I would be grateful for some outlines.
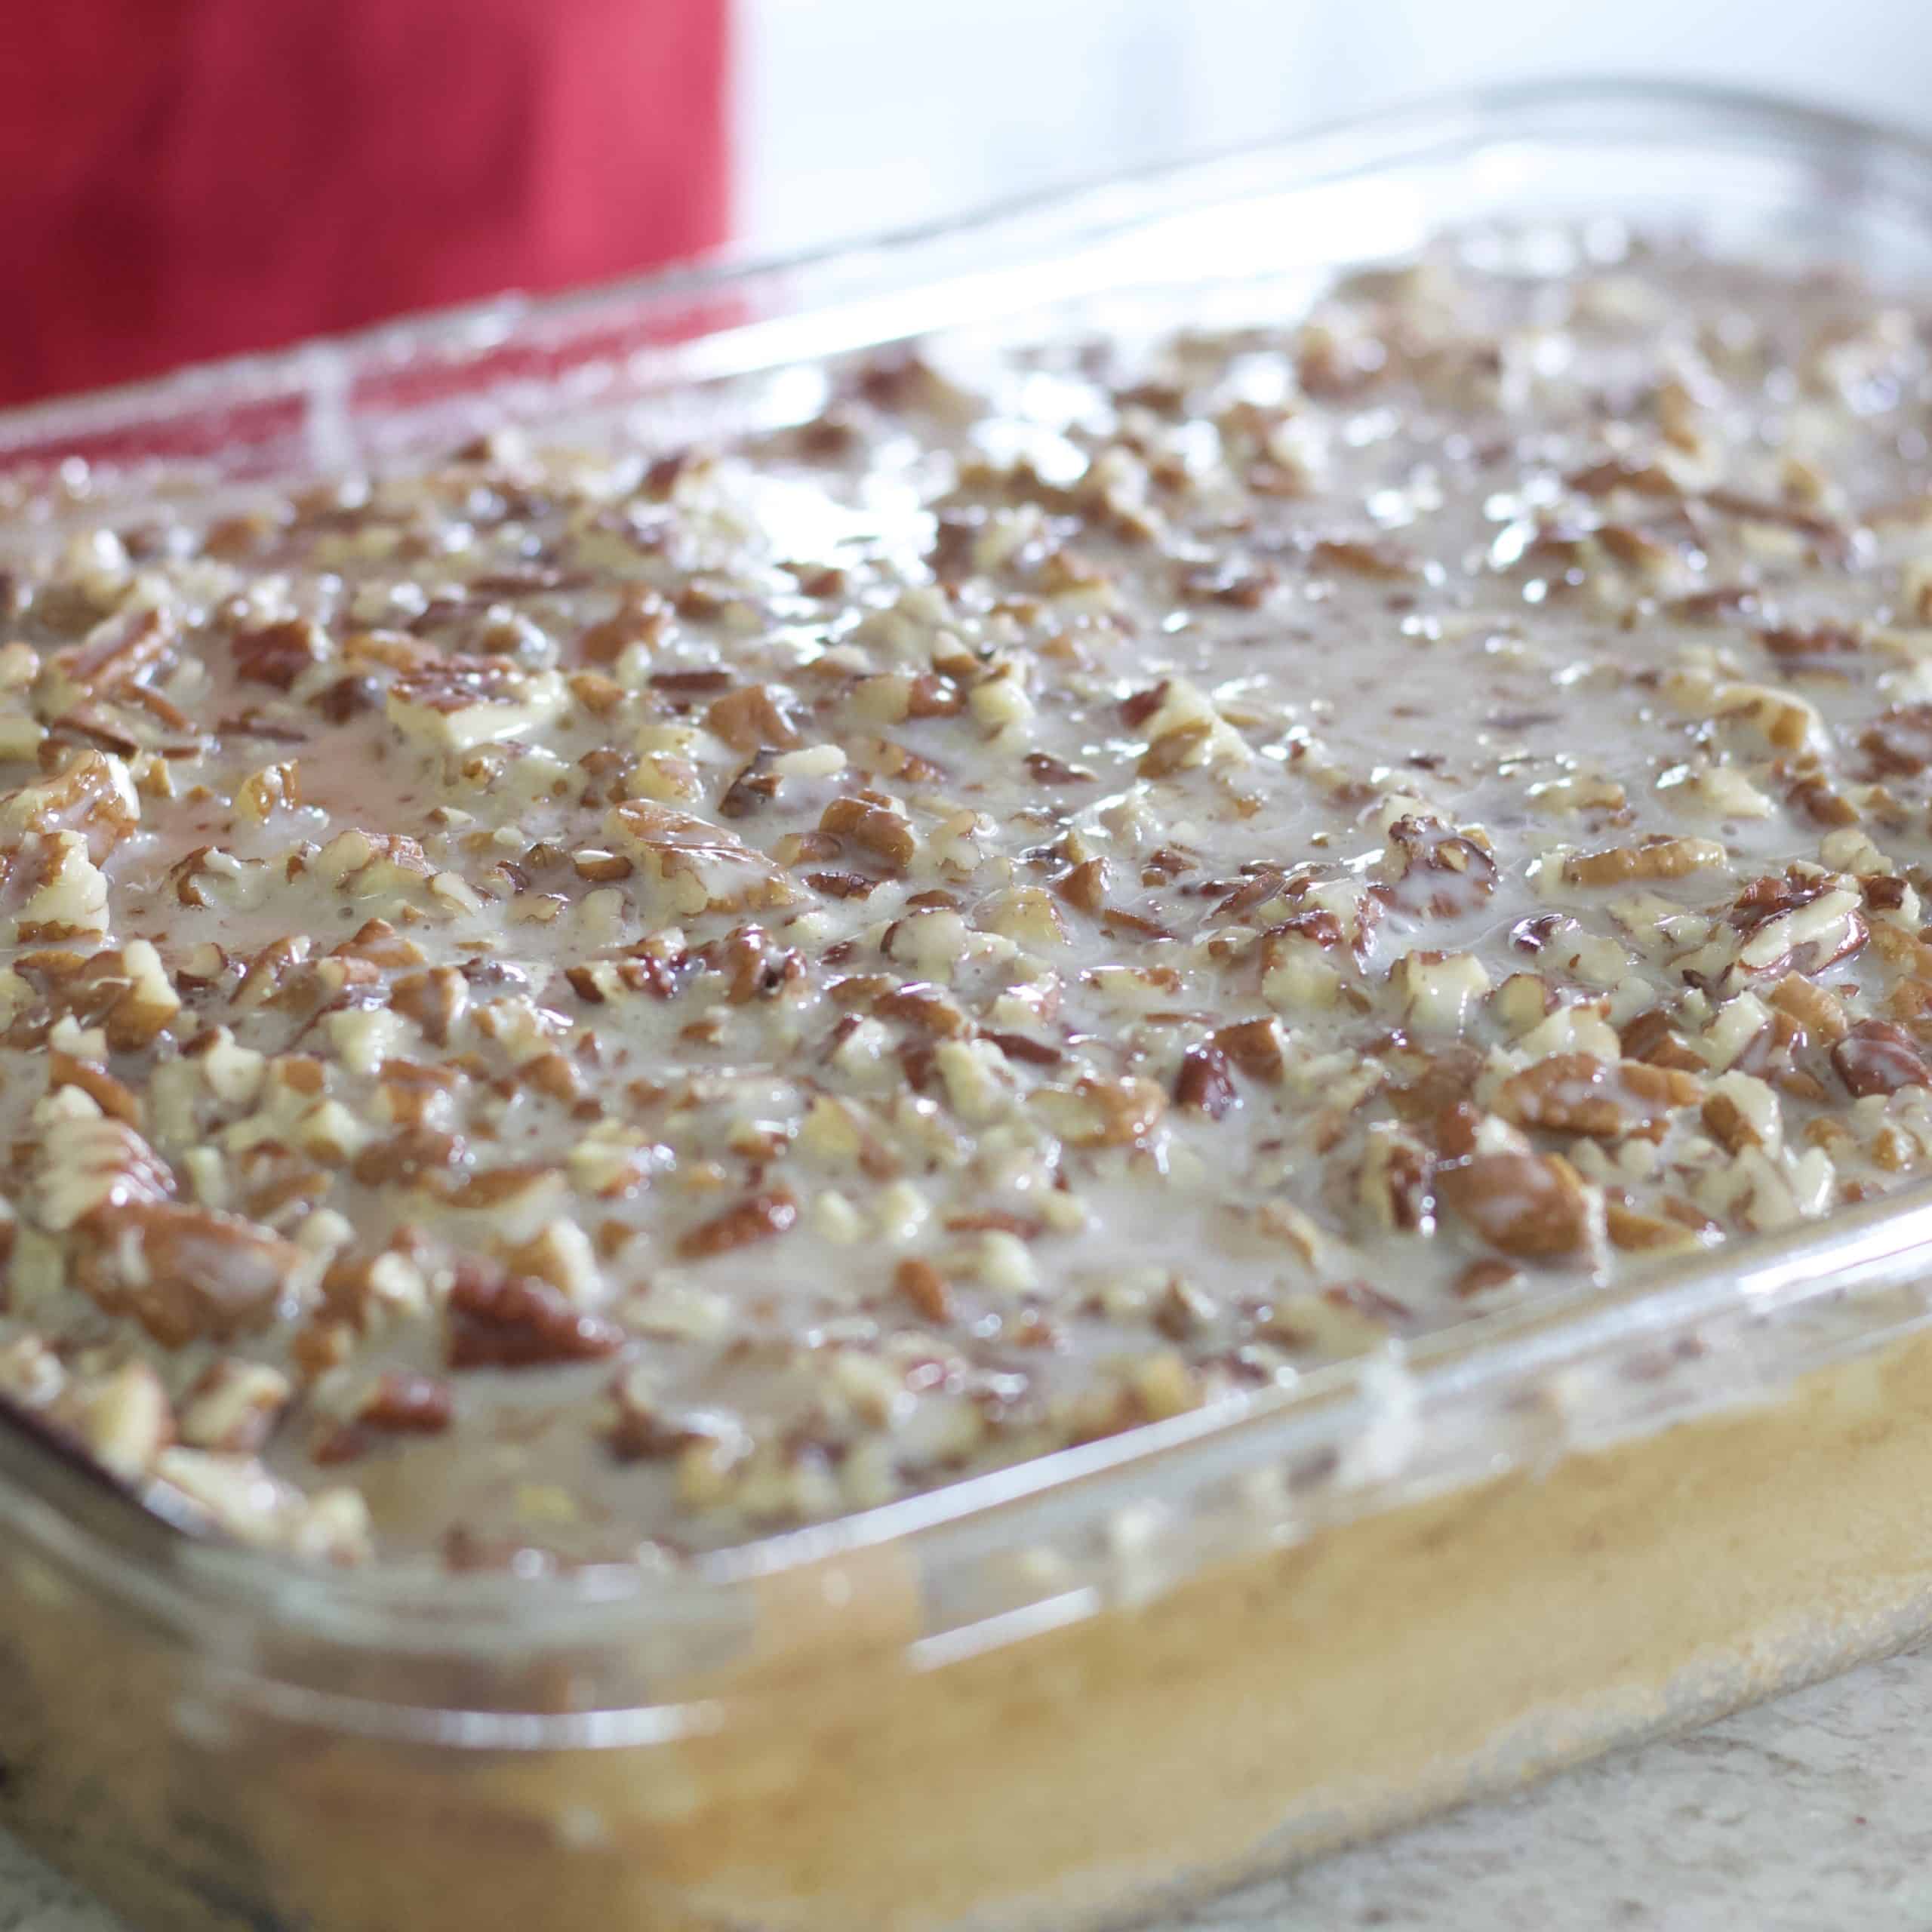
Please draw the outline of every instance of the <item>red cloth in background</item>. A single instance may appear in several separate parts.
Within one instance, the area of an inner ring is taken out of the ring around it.
[[[725,0],[0,0],[0,401],[83,389],[514,287],[543,289],[608,277],[716,245],[726,234]]]

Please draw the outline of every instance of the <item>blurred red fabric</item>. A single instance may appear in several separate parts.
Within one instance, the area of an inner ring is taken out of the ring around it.
[[[0,0],[0,74],[8,100],[0,120],[1,401],[90,387],[504,289],[558,288],[703,251],[724,239],[728,218],[727,0]]]

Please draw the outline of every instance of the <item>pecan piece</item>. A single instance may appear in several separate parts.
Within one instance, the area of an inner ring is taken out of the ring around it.
[[[1675,879],[1700,869],[1722,866],[1727,862],[1724,847],[1713,840],[1657,835],[1630,844],[1595,853],[1574,854],[1564,862],[1562,876],[1566,883],[1589,885],[1614,885],[1637,879]]]
[[[1826,623],[1810,627],[1776,627],[1758,630],[1758,640],[1770,654],[1783,663],[1801,665],[1842,654],[1855,654],[1863,648],[1863,640],[1858,630],[1847,625]]]
[[[949,1287],[937,1267],[931,1261],[910,1257],[899,1262],[894,1275],[894,1291],[927,1321],[935,1323],[949,1322],[953,1318],[955,1311]]]
[[[1634,1060],[1614,1066],[1586,1054],[1564,1053],[1549,1056],[1508,1077],[1497,1092],[1495,1111],[1517,1124],[1564,1134],[1612,1138],[1651,1124],[1699,1097],[1700,1084],[1690,1072]]]
[[[878,1018],[904,1021],[937,1037],[958,1038],[967,1030],[968,1023],[964,1012],[934,986],[922,982],[909,982],[881,992],[873,1001],[872,1011]]]
[[[661,1407],[643,1377],[635,1371],[619,1377],[611,1391],[612,1413],[604,1438],[614,1459],[623,1463],[685,1457],[688,1452],[699,1451],[715,1472],[721,1475],[751,1453],[752,1440],[736,1420],[728,1413],[689,1407]]]
[[[833,800],[826,808],[820,821],[821,831],[849,840],[897,869],[909,864],[917,850],[916,835],[908,820],[884,807],[857,797],[845,796]]]
[[[412,1371],[384,1371],[355,1414],[360,1425],[389,1433],[435,1434],[448,1429],[453,1417],[453,1398],[448,1385],[438,1378]]]
[[[1789,1014],[1810,1038],[1835,1044],[1844,1038],[1850,1026],[1836,994],[1795,972],[1780,980],[1769,994],[1770,1004]]]
[[[139,827],[140,806],[125,766],[99,751],[85,752],[54,776],[18,788],[0,802],[0,849],[14,849],[30,835],[72,832],[82,835],[90,861],[97,865]]]
[[[1857,740],[1867,758],[1866,777],[1875,778],[1915,777],[1932,764],[1932,704],[1922,703],[1888,708]]]
[[[351,675],[337,679],[308,700],[330,724],[345,724],[351,718],[375,709],[382,700],[381,687],[374,677],[366,675]]]
[[[1436,1163],[1432,1152],[1404,1128],[1395,1123],[1380,1122],[1369,1128],[1362,1161],[1356,1180],[1358,1200],[1380,1229],[1429,1235],[1434,1232],[1436,1222],[1433,1179]]]
[[[1046,1116],[1051,1127],[1071,1145],[1086,1148],[1131,1146],[1145,1141],[1166,1109],[1167,1097],[1161,1088],[1143,1078],[1130,1076],[1118,1079],[1082,1077],[1072,1090],[1050,1088],[1040,1088],[1032,1096],[1032,1104]]]
[[[740,687],[716,698],[706,712],[706,722],[710,731],[740,752],[790,749],[801,743],[801,735],[792,717],[764,685]]]
[[[805,875],[806,884],[828,897],[843,900],[862,899],[869,897],[879,882],[862,874],[844,871],[820,871]]]
[[[75,1258],[75,1278],[80,1287],[109,1312],[129,1312],[164,1346],[174,1349],[198,1339],[224,1340],[266,1324],[309,1259],[295,1244],[238,1217],[171,1201],[131,1201],[100,1208],[81,1226],[86,1243]]]
[[[589,627],[577,641],[577,651],[585,663],[613,664],[633,645],[648,648],[659,641],[669,620],[669,606],[654,589],[636,585],[626,586],[615,615]]]
[[[1472,900],[1487,897],[1494,891],[1499,871],[1493,854],[1470,838],[1434,823],[1404,816],[1390,826],[1387,838],[1395,861],[1392,869],[1396,878],[1406,881],[1424,874],[1446,875],[1438,879],[1417,878],[1420,889],[1427,892],[1426,909],[1435,916],[1447,917],[1466,909]]]
[[[263,1446],[292,1393],[288,1380],[272,1367],[229,1356],[212,1363],[189,1390],[180,1412],[177,1425],[180,1439],[191,1447],[236,1454],[254,1454]]]
[[[1186,1053],[1176,1079],[1174,1098],[1177,1106],[1197,1110],[1214,1120],[1220,1120],[1236,1103],[1238,1097],[1232,1080],[1227,1054],[1219,1046],[1208,1044],[1192,1048]]]
[[[1606,1229],[1611,1243],[1620,1250],[1638,1251],[1694,1251],[1702,1244],[1696,1232],[1675,1219],[1644,1214],[1613,1199],[1606,1202]]]
[[[1051,889],[1066,902],[1088,913],[1098,913],[1102,910],[1108,881],[1107,861],[1097,855],[1085,860],[1051,881]]]
[[[1269,565],[1246,571],[1229,564],[1183,567],[1177,574],[1177,593],[1186,600],[1251,611],[1260,608],[1278,582],[1278,573]]]
[[[1661,1008],[1648,1009],[1632,1018],[1621,1031],[1619,1041],[1626,1061],[1641,1061],[1654,1066],[1692,1072],[1701,1072],[1706,1063],[1673,1024],[1668,1014]]]
[[[1095,774],[1086,768],[1069,763],[1046,753],[1036,752],[1027,754],[1023,761],[1030,775],[1042,784],[1057,785],[1094,782]]]
[[[125,697],[173,659],[179,639],[178,620],[165,611],[135,605],[102,621],[80,642],[54,651],[42,671],[37,695],[46,712],[68,713],[80,708],[85,700]]]
[[[1048,1042],[1038,1041],[1024,1035],[1007,1031],[983,1030],[980,1036],[998,1049],[1008,1059],[1043,1066],[1058,1065],[1066,1057],[1062,1050]]]
[[[1314,543],[1311,555],[1313,563],[1368,579],[1389,581],[1404,580],[1417,574],[1418,565],[1413,553],[1388,540],[1321,539]]]
[[[1891,1022],[1869,1019],[1855,1024],[1831,1047],[1831,1060],[1848,1091],[1856,1097],[1887,1094],[1903,1088],[1932,1085],[1932,1072],[1909,1032]]]
[[[144,1476],[173,1432],[173,1415],[165,1386],[153,1367],[144,1361],[131,1361],[109,1373],[74,1386],[62,1396],[54,1411],[54,1420],[71,1430],[101,1467],[123,1481],[133,1482]]]
[[[740,912],[795,903],[799,894],[765,854],[748,845],[725,828],[648,800],[629,800],[613,808],[606,820],[607,830],[614,843],[632,847],[644,861],[644,877],[656,881],[665,896],[666,911],[687,916],[700,912]]]
[[[1681,494],[1678,485],[1661,466],[1622,457],[1610,457],[1565,477],[1565,487],[1590,497],[1607,496],[1620,488],[1643,495],[1673,499]]]
[[[1219,1029],[1211,1037],[1211,1044],[1250,1077],[1272,1082],[1281,1079],[1285,1067],[1282,1031],[1280,1024],[1272,1016],[1230,1023]]]
[[[459,1264],[448,1304],[447,1360],[452,1368],[491,1367],[515,1368],[598,1358],[614,1353],[622,1345],[623,1332],[610,1322],[577,1309],[564,1294],[535,1278],[496,1273],[472,1260]]]
[[[242,631],[233,637],[232,648],[238,677],[242,681],[260,683],[286,693],[309,666],[324,661],[330,653],[327,635],[314,620],[297,618]]]
[[[781,1189],[752,1195],[688,1230],[677,1243],[677,1253],[688,1260],[706,1258],[782,1235],[795,1227],[799,1214],[796,1201],[789,1191]]]
[[[1525,1260],[1556,1260],[1578,1253],[1587,1247],[1590,1231],[1589,1199],[1575,1170],[1558,1156],[1500,1151],[1476,1155],[1438,1170],[1438,1197],[1482,1239],[1503,1252]]]
[[[416,1021],[429,1041],[438,1046],[448,1044],[452,1027],[466,1009],[469,987],[460,970],[452,967],[438,967],[398,978],[392,986],[390,1003],[394,1010]]]

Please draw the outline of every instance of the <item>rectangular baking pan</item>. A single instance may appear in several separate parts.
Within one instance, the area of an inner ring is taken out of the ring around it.
[[[143,1926],[408,1932],[542,1925],[558,1932],[1071,1927],[1109,1922],[1839,1667],[1932,1625],[1932,1192],[1915,1186],[1803,1227],[1565,1300],[1478,1321],[1269,1392],[663,1574],[596,1570],[545,1578],[311,1570],[183,1537],[22,1428],[0,1426],[0,1813]],[[715,267],[534,303],[514,299],[0,417],[0,546],[32,546],[75,519],[136,514],[155,489],[220,494],[415,458],[506,423],[662,441],[811,413],[813,359],[943,328],[1010,338],[1292,310],[1339,268],[1404,256],[1436,229],[1503,217],[1695,229],[1727,251],[1932,283],[1932,149],[1838,118],[1735,94],[1597,83],[1481,94],[867,248],[778,267]]]

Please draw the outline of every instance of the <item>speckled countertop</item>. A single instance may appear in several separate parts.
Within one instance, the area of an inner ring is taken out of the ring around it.
[[[1470,1807],[1377,1844],[1328,1859],[1289,1878],[1247,1887],[1158,1929],[1161,1932],[1356,1932],[1356,1928],[1429,1928],[1430,1932],[1590,1932],[1627,1927],[1647,1932],[1905,1932],[1932,1924],[1932,1647],[1864,1668],[1685,1737],[1586,1766],[1506,1801]],[[0,1835],[0,1932],[125,1932],[119,1922],[5,1834]]]

